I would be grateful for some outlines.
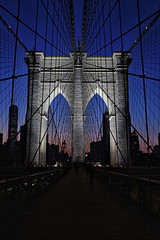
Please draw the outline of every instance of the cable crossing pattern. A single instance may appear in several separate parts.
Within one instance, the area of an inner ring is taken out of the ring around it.
[[[75,14],[76,2],[71,0],[35,0],[29,8],[25,1],[18,0],[13,9],[6,4],[0,5],[1,14],[0,19],[0,152],[1,166],[6,167],[24,166],[28,168],[33,167],[63,165],[70,161],[77,162],[85,161],[104,166],[124,167],[137,166],[159,166],[160,150],[160,105],[160,45],[160,10],[156,6],[146,14],[140,1],[136,0],[130,5],[122,0],[106,0],[98,1],[84,0],[82,22],[80,31],[75,24]],[[81,38],[77,40],[77,31]],[[26,17],[25,11],[31,18]]]

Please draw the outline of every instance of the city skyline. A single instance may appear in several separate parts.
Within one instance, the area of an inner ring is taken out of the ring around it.
[[[132,123],[146,141],[147,139],[146,132],[143,97],[142,78],[132,76],[135,72],[137,75],[142,73],[140,61],[140,45],[137,45],[132,52],[130,57],[133,58],[129,71],[129,98],[131,118]],[[159,118],[160,114],[159,108],[157,107],[160,101],[159,96],[159,82],[147,79],[146,84],[148,119],[150,142],[152,147],[158,143],[157,133],[160,132]],[[27,105],[27,76],[15,79],[15,100],[19,110],[18,132],[20,130],[20,126],[25,124]],[[11,97],[12,79],[0,83],[2,91],[1,96],[1,127],[0,131],[3,132],[5,142],[7,140],[9,108]],[[5,58],[3,55],[2,60],[1,79],[12,76],[14,53],[14,48],[15,40],[8,30],[3,26],[2,36],[7,39],[9,48],[5,53]],[[137,7],[134,1],[132,3],[128,3],[128,1],[121,1],[122,21],[123,31],[124,33],[134,27],[138,20],[137,11]],[[21,1],[20,16],[23,22],[28,24],[29,28],[33,22],[32,28],[34,29],[35,23],[36,1]],[[76,43],[78,46],[78,37],[81,42],[81,33],[83,10],[83,1],[74,1],[73,4],[74,9],[75,25]],[[19,39],[26,45],[29,50],[33,50],[34,46],[34,33],[21,22],[19,29]],[[140,1],[140,10],[141,21],[144,20],[159,8],[159,1],[155,1],[154,4],[147,0],[146,2]],[[27,74],[27,67],[23,60],[26,56],[25,51],[20,44],[18,48],[21,53],[17,54],[16,68],[15,75],[23,74]],[[151,50],[146,47],[144,51],[145,67],[145,71],[147,78],[157,76],[159,75],[158,62],[156,59],[155,65],[155,69],[150,69],[149,63],[148,52]],[[138,37],[138,27],[123,36],[123,42],[124,50],[128,50]],[[50,45],[48,44],[45,52],[45,41],[41,38],[37,36],[37,50],[41,50],[47,55],[51,55],[51,51],[54,56],[64,55],[54,48],[52,50]],[[9,14],[5,10],[1,9],[1,15],[14,32],[16,32],[16,20]],[[109,28],[109,20],[106,24],[106,34],[108,34],[108,39],[105,41],[110,45],[102,50],[98,50],[98,56],[111,55],[110,37]],[[119,26],[115,23],[116,17],[115,13],[119,10],[117,5],[112,17],[112,38],[114,39],[119,35],[120,31]],[[12,13],[16,15],[17,11],[18,1],[15,0],[11,2],[2,0],[2,5],[8,9]],[[44,37],[45,35],[45,22],[40,16],[38,20],[41,26],[38,30],[39,34]],[[154,33],[154,29],[159,23],[159,19],[157,22],[143,39],[144,47],[147,41]],[[154,17],[154,15],[142,24],[142,31],[146,28]],[[113,46],[113,51],[120,50],[120,40],[114,42]],[[53,42],[57,44],[57,48],[59,48],[58,39],[61,39],[57,32],[54,35]],[[142,151],[147,151],[147,145],[140,138],[140,145]],[[100,49],[104,42],[104,37],[103,34],[101,40],[97,39],[97,48]],[[46,17],[45,10],[41,2],[40,11],[44,18]],[[63,44],[62,46],[65,54],[69,55],[70,53],[65,44]],[[96,27],[96,31],[101,26],[104,17],[103,13],[99,23]],[[96,128],[96,134],[92,133],[92,139],[96,139],[100,129]],[[101,121],[102,115],[100,108],[98,108],[97,113],[99,114],[98,121]],[[60,115],[55,112],[55,119],[57,119],[57,125],[60,121]],[[157,44],[157,50],[158,48],[159,40],[153,39],[152,42],[153,45]],[[92,55],[94,51],[94,47],[87,52],[88,56]],[[51,31],[49,32],[47,37],[50,42],[51,40]],[[51,26],[52,21],[50,19],[48,26],[51,30]],[[29,6],[32,6],[33,11],[29,12]],[[111,4],[110,9],[115,4],[114,0]],[[3,70],[8,66],[9,65],[8,71]],[[62,111],[63,107],[59,107],[59,111]],[[94,103],[94,108],[97,108],[96,103]],[[63,106],[64,100],[60,100]],[[101,8],[103,2],[98,6]],[[96,102],[97,95],[95,97],[94,102]],[[7,58],[11,61],[7,63]],[[62,136],[61,143],[63,140],[64,136]],[[137,85],[140,87],[136,90]],[[99,122],[98,127],[102,124]],[[59,36],[57,40],[55,36]],[[153,63],[155,60],[152,59]],[[60,128],[58,131],[61,132]],[[13,41],[11,45],[11,40]],[[57,97],[56,102],[59,97]],[[18,134],[18,139],[20,138]]]

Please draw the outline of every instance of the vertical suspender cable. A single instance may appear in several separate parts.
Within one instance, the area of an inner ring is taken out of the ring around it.
[[[149,138],[148,123],[147,107],[146,91],[145,75],[144,71],[144,67],[143,52],[142,40],[141,33],[141,26],[140,15],[139,0],[137,0],[137,4],[138,18],[139,35],[140,40],[140,44],[141,58],[142,69],[143,83],[143,90],[144,96],[145,112],[145,116],[146,126],[147,142],[147,146],[148,144],[147,148],[148,153],[149,155]],[[150,163],[149,164],[150,166]]]

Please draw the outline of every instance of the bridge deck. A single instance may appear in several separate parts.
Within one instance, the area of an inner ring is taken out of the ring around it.
[[[77,176],[73,169],[70,171],[68,175],[55,184],[33,201],[32,205],[20,211],[16,211],[12,216],[8,216],[7,222],[1,222],[1,239],[32,240],[73,240],[116,240],[120,239],[127,240],[151,239],[150,240],[160,239],[160,222],[149,216],[144,211],[140,209],[132,203],[107,189],[95,180],[91,187],[89,183],[89,178],[83,170],[79,168]]]

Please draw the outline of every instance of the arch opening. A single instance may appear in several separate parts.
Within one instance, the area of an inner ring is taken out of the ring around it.
[[[48,108],[47,117],[47,132],[46,147],[47,145],[46,154],[46,161],[47,165],[57,165],[57,163],[61,165],[62,164],[70,159],[71,155],[72,133],[72,129],[71,110],[69,104],[65,97],[60,93],[55,96]]]
[[[91,92],[90,97],[89,95],[88,101],[85,107],[85,112],[88,105],[93,98],[96,94],[100,97],[101,97],[101,98],[104,102],[106,106],[109,106],[109,104],[107,96],[102,90],[100,87],[96,87],[98,88],[95,88],[95,90]]]
[[[86,108],[85,113],[86,118],[85,121],[85,152],[86,160],[94,162],[95,164],[108,165],[110,164],[110,142],[109,121],[109,111],[107,106],[105,102],[100,95],[96,93],[90,100]]]

